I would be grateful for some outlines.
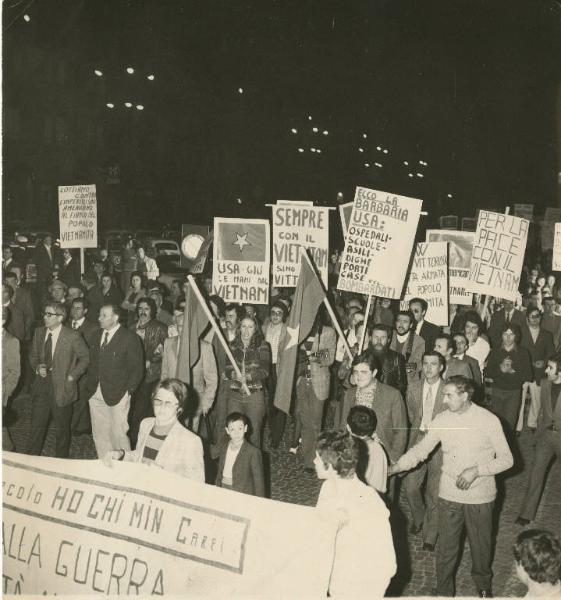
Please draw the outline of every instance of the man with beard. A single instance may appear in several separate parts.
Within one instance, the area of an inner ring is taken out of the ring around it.
[[[239,321],[244,317],[244,310],[242,306],[234,304],[228,304],[225,309],[225,330],[224,332],[226,340],[230,343],[235,339]]]
[[[422,364],[422,358],[425,351],[425,340],[415,333],[415,328],[416,322],[413,314],[409,311],[404,310],[399,312],[395,320],[395,330],[392,337],[390,345],[390,350],[397,352],[405,357],[406,369],[408,385],[415,381],[419,381]]]
[[[369,350],[376,356],[381,365],[381,371],[378,378],[384,384],[389,385],[400,391],[404,398],[407,387],[407,377],[405,357],[397,352],[389,348],[391,334],[391,330],[387,325],[377,324],[373,327]]]

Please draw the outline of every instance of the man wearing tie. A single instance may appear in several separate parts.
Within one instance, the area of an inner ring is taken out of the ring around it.
[[[51,418],[55,420],[56,432],[56,458],[68,458],[71,438],[70,430],[72,413],[72,405],[77,399],[79,377],[86,371],[89,361],[89,354],[87,346],[80,334],[63,325],[67,315],[65,306],[56,302],[47,302],[43,313],[44,327],[39,327],[35,330],[30,357],[31,366],[36,376],[32,389],[31,434],[28,447],[28,454],[40,455],[43,447],[46,433]]]
[[[135,332],[119,326],[120,307],[114,304],[103,304],[100,310],[99,322],[102,329],[94,338],[91,350],[91,365],[88,375],[88,389],[92,394],[89,401],[93,437],[98,457],[102,458],[110,450],[130,450],[130,442],[127,433],[129,428],[128,417],[132,395],[141,382],[144,374],[144,360],[141,340]]]
[[[423,550],[434,551],[437,538],[438,515],[436,510],[438,499],[438,493],[442,460],[442,455],[440,447],[431,457],[405,476],[404,485],[407,500],[410,505],[413,521],[410,527],[410,533],[416,534],[423,530]],[[442,379],[442,374],[446,365],[444,357],[436,351],[430,351],[423,355],[422,366],[423,380],[412,383],[408,388],[406,398],[411,430],[408,448],[412,447],[424,438],[435,416],[446,409],[443,400],[444,383]],[[426,486],[424,502],[421,490],[426,477]]]
[[[503,299],[503,308],[492,315],[488,331],[490,343],[493,348],[501,348],[501,337],[504,325],[511,323],[515,324],[521,327],[525,324],[525,318],[522,312],[514,308],[514,301]]]

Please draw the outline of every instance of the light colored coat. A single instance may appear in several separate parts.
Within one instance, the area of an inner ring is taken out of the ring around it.
[[[162,444],[155,460],[156,465],[165,470],[201,483],[205,483],[205,478],[202,441],[199,437],[187,429],[178,421],[172,428]],[[150,417],[143,420],[140,425],[136,449],[125,453],[124,461],[141,463],[144,451],[148,437],[155,423],[155,417]]]
[[[326,350],[327,354],[325,358],[321,358],[319,362],[314,361],[310,363],[310,367],[312,386],[317,399],[321,401],[327,399],[329,395],[330,385],[330,367],[334,362],[336,346],[336,334],[334,329],[328,326],[324,326],[320,336],[316,335],[311,350],[312,354],[322,350]]]

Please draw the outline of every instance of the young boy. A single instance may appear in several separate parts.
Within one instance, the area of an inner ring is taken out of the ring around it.
[[[225,429],[228,437],[220,451],[216,482],[217,486],[252,495],[264,497],[265,493],[261,451],[244,439],[248,430],[248,421],[246,416],[238,412],[232,412],[227,416]]]
[[[352,435],[359,443],[364,443],[365,455],[363,461],[359,449],[359,460],[357,468],[357,473],[359,478],[382,494],[385,494],[387,487],[387,457],[384,449],[378,438],[374,433],[377,425],[377,420],[375,412],[368,407],[359,405],[351,408],[348,415],[347,422],[347,428]]]

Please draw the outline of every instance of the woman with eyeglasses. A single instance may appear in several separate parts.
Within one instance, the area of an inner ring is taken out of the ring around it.
[[[162,381],[156,386],[152,396],[153,409],[155,417],[150,417],[143,420],[140,425],[137,445],[134,451],[114,450],[107,452],[103,460],[106,464],[111,465],[112,460],[121,460],[142,463],[176,473],[194,481],[205,482],[205,478],[202,441],[199,437],[183,426],[181,417],[188,399],[187,387],[184,383],[177,379],[170,378]]]

